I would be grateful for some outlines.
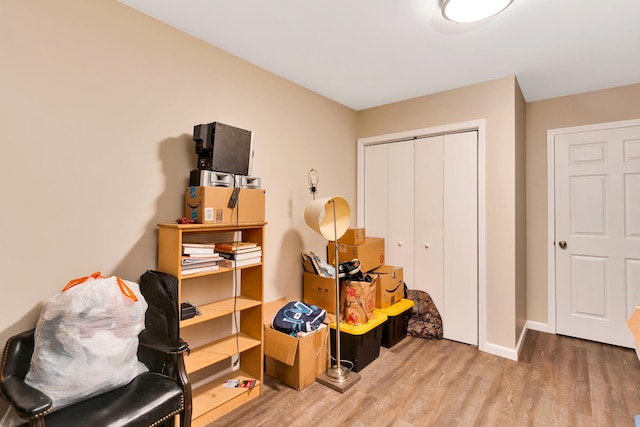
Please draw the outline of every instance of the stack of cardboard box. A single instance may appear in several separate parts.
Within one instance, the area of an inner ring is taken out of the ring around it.
[[[338,263],[350,261],[356,258],[360,260],[363,270],[373,276],[376,283],[376,308],[381,309],[386,308],[401,300],[404,295],[403,267],[385,265],[385,256],[384,239],[377,237],[367,237],[364,228],[350,228],[338,242]],[[303,280],[303,294],[305,302],[316,305],[325,309],[330,313],[335,313],[335,279],[320,276],[315,273],[311,265],[304,264],[305,270]],[[333,265],[335,261],[335,242],[330,242],[328,246],[328,262]]]
[[[404,292],[403,267],[385,265],[385,238],[367,236],[365,228],[351,228],[337,241],[338,263],[359,259],[361,263],[361,270],[372,276],[376,294],[375,301],[376,317],[361,325],[345,325],[341,330],[341,338],[342,358],[354,362],[354,370],[358,371],[375,359],[379,354],[380,347],[383,343],[388,347],[391,341],[399,342],[397,336],[402,334],[396,326],[396,310],[391,310],[393,324],[388,325],[388,314],[382,310],[399,307],[398,303],[403,301]],[[305,302],[324,308],[327,312],[335,314],[336,300],[335,279],[318,276],[309,265],[305,265],[303,284],[303,294]],[[329,263],[335,265],[335,242],[330,242],[327,248],[327,258]],[[334,327],[331,331],[332,350],[335,347]],[[406,336],[406,325],[403,332]]]
[[[338,242],[338,263],[350,261],[356,258],[362,262],[362,270],[371,275],[376,285],[375,310],[376,317],[360,325],[341,324],[341,360],[350,360],[353,364],[353,370],[358,372],[378,357],[381,346],[390,347],[406,336],[406,323],[413,301],[404,299],[403,267],[385,265],[384,238],[367,237],[364,228],[350,228]],[[315,381],[315,377],[327,369],[331,365],[326,346],[328,332],[331,344],[331,355],[335,358],[335,314],[336,300],[335,277],[323,277],[317,273],[309,256],[303,258],[304,275],[303,280],[303,298],[305,302],[325,309],[329,313],[326,321],[329,327],[302,338],[292,337],[272,329],[269,324],[273,315],[287,300],[281,300],[265,305],[265,345],[266,373],[299,390],[303,389]],[[335,247],[332,241],[328,246],[327,260],[334,265]]]

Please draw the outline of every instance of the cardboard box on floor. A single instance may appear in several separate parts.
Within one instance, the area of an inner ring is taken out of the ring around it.
[[[356,245],[338,243],[338,257],[339,263],[350,261],[356,258],[360,260],[364,271],[369,271],[383,265],[385,260],[384,238],[376,237],[367,237],[364,243]],[[328,249],[328,262],[333,265],[335,257],[335,242],[329,242]]]
[[[301,338],[294,337],[271,328],[271,322],[275,314],[287,303],[286,299],[282,298],[264,305],[264,347],[266,374],[273,377],[298,390],[303,389],[314,382],[317,376],[328,369],[330,361],[327,348],[328,342],[327,336],[329,328],[326,326],[313,333]]]
[[[375,307],[379,309],[384,309],[402,300],[404,296],[403,267],[384,265],[368,273],[370,274],[378,276]]]
[[[234,208],[229,207],[229,203],[235,188],[227,187],[192,186],[187,188],[185,193],[184,216],[198,223],[209,224],[228,224],[261,222],[265,221],[265,190],[259,189],[239,189],[238,198]]]
[[[637,305],[633,312],[627,321],[627,325],[634,338],[636,345],[636,351],[639,361],[640,359],[640,305]]]

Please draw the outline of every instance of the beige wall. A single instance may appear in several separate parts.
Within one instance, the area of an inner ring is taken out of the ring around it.
[[[547,306],[548,292],[547,267],[549,246],[547,240],[547,130],[552,129],[636,119],[640,118],[640,84],[627,86],[528,103],[526,114],[527,129],[526,136],[527,204],[527,224],[528,246],[527,279],[528,283],[527,300],[527,316],[530,321],[547,324],[548,320]]]
[[[3,200],[0,217],[3,230],[0,259],[2,298],[0,305],[0,343],[11,334],[34,326],[43,303],[72,279],[98,271],[137,281],[141,273],[156,266],[156,223],[171,222],[182,215],[184,192],[196,160],[191,136],[194,124],[217,121],[255,131],[254,175],[260,177],[267,192],[267,225],[265,299],[301,297],[300,251],[310,249],[322,253],[325,242],[304,225],[303,208],[310,199],[306,172],[313,167],[320,173],[319,196],[338,194],[356,205],[356,112],[258,68],[112,0],[61,0],[54,2],[3,2],[0,18],[0,182]]]
[[[526,223],[527,219],[526,212],[526,103],[518,84],[515,94],[515,165],[515,195],[516,199],[515,206],[516,213],[515,238],[515,246],[516,254],[515,258],[516,266],[515,288],[516,296],[516,338],[520,339],[523,335],[527,319],[527,244]]]
[[[358,137],[362,138],[481,119],[486,119],[486,244],[487,266],[486,277],[487,299],[486,338],[489,343],[509,349],[515,349],[517,338],[516,317],[525,317],[524,313],[515,314],[518,307],[522,310],[523,277],[522,268],[526,254],[523,250],[525,243],[517,240],[523,239],[523,223],[516,220],[516,212],[523,212],[524,196],[515,194],[523,189],[523,179],[516,179],[524,173],[522,149],[524,141],[521,134],[516,138],[516,103],[518,107],[519,124],[521,126],[524,103],[514,76],[361,111],[358,115]],[[516,290],[521,304],[516,306]]]

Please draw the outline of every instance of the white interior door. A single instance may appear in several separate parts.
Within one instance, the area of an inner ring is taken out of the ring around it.
[[[443,202],[444,232],[444,311],[443,324],[444,334],[446,338],[474,345],[478,344],[478,194],[477,161],[477,132],[472,132],[445,135],[443,148],[444,178]]]
[[[444,135],[418,139],[415,144],[415,180],[418,184],[415,188],[415,260],[414,281],[410,283],[411,288],[428,292],[438,309],[442,311],[444,307],[444,211],[443,207],[444,175],[443,147],[444,141]]]
[[[640,303],[640,126],[555,135],[554,141],[555,173],[555,201],[556,328],[558,333],[585,339],[633,348],[633,341],[625,322],[636,304]]]
[[[414,280],[414,202],[414,141],[410,140],[388,144],[388,166],[389,170],[388,207],[388,233],[386,237],[386,264],[403,267],[404,280],[410,287]]]

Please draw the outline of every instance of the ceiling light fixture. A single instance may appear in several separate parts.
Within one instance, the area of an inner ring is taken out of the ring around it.
[[[464,23],[479,21],[495,15],[499,13],[511,4],[513,0],[443,0],[442,9],[442,14],[447,20]]]

